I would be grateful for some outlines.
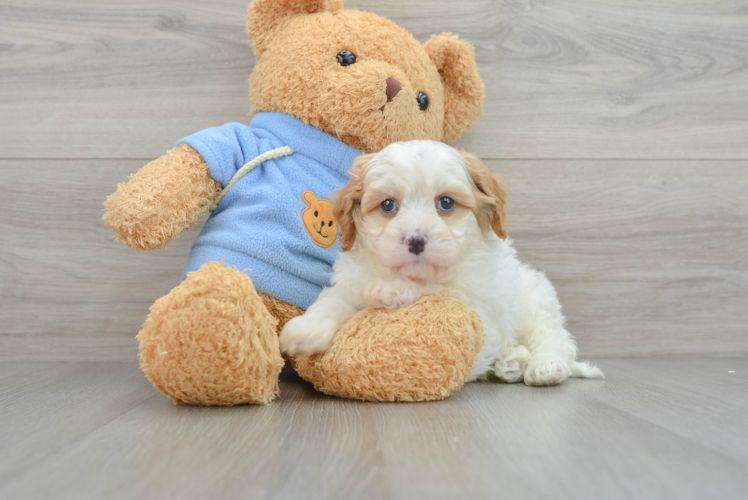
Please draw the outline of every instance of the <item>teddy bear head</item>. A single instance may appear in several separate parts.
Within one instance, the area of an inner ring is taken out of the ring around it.
[[[313,242],[322,248],[329,249],[333,247],[336,241],[338,233],[338,225],[333,215],[333,206],[330,201],[323,199],[318,199],[316,195],[311,191],[307,190],[302,193],[302,200],[306,203],[307,208],[303,210],[301,215],[304,226]]]
[[[257,62],[250,79],[250,100],[252,112],[271,111],[287,113],[336,137],[349,145],[367,152],[377,152],[393,142],[421,139],[452,141],[471,128],[481,114],[485,91],[477,70],[473,46],[448,33],[434,36],[424,44],[419,43],[410,33],[392,22],[375,14],[342,8],[344,0],[254,0],[248,8],[247,30]]]

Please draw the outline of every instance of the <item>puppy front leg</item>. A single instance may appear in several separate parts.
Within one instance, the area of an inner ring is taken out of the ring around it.
[[[326,350],[329,346],[340,327],[358,312],[356,305],[349,300],[352,294],[348,287],[336,285],[325,289],[305,313],[290,320],[282,329],[279,339],[281,351],[291,356],[302,355],[309,355]]]
[[[420,299],[425,293],[424,287],[406,277],[399,275],[386,275],[379,278],[373,278],[361,293],[361,298],[365,304],[375,308],[398,309],[409,305]]]

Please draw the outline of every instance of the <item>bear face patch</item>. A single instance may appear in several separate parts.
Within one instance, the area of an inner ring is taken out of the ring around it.
[[[316,195],[311,191],[307,190],[302,193],[302,199],[307,206],[301,213],[302,221],[306,230],[314,243],[324,249],[329,249],[333,247],[337,239],[338,233],[338,225],[333,216],[333,206],[327,199],[318,199]]]

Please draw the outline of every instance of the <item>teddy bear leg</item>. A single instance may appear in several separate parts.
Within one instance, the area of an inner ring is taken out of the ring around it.
[[[268,404],[278,394],[278,378],[285,361],[281,356],[276,332],[278,321],[267,309],[254,287],[250,278],[236,269],[227,267],[218,262],[209,262],[196,271],[189,274],[182,283],[152,305],[149,315],[137,337],[139,341],[141,369],[156,388],[171,398],[175,404],[211,405]]]
[[[365,309],[357,314],[340,328],[327,351],[309,356],[295,356],[291,363],[302,378],[312,383],[317,390],[330,395],[368,401],[428,401],[444,399],[460,388],[470,378],[477,356],[484,344],[484,328],[481,318],[458,298],[441,294],[425,296],[415,303],[400,309]]]

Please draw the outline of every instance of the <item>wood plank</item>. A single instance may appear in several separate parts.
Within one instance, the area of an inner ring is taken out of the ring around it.
[[[725,359],[670,357],[663,359],[597,360],[609,374],[606,381],[571,380],[555,389],[493,383],[471,383],[443,402],[406,404],[374,404],[324,397],[287,371],[282,376],[281,397],[267,407],[209,408],[174,406],[163,396],[146,397],[136,364],[120,364],[115,374],[106,363],[81,364],[78,368],[53,364],[40,379],[27,384],[17,377],[11,385],[0,379],[0,440],[15,439],[14,458],[0,462],[0,495],[4,498],[270,498],[436,498],[516,496],[527,498],[743,498],[748,481],[744,472],[748,462],[744,419],[747,358],[730,360],[737,372],[729,381],[723,371]],[[721,422],[689,417],[684,410],[705,413],[708,408],[719,409]],[[659,422],[639,413],[644,402],[655,396]],[[126,401],[114,395],[104,404],[103,392],[121,393],[128,386],[142,399]],[[117,417],[84,428],[74,416],[87,422],[102,412]],[[692,376],[694,362],[706,373],[724,373],[705,377]],[[714,432],[718,424],[734,431]],[[684,379],[694,390],[686,395]]]
[[[738,417],[748,412],[748,358],[727,356],[721,359],[703,356],[687,357],[662,356],[654,358],[617,360],[607,358],[602,362],[609,380],[613,378],[614,382],[598,395],[604,403],[633,416],[664,428],[673,433],[697,442],[718,452],[748,462],[748,419]],[[644,384],[631,383],[637,380],[647,380]],[[678,414],[680,418],[673,418],[673,414]]]
[[[510,237],[514,238],[521,259],[546,272],[557,289],[572,332],[577,336],[581,351],[596,354],[645,354],[676,352],[744,352],[748,350],[746,294],[748,290],[748,262],[744,249],[748,247],[747,162],[649,161],[488,161],[492,170],[504,173],[510,192],[508,215]]]
[[[17,473],[29,470],[52,454],[83,438],[96,429],[105,425],[158,393],[137,369],[137,365],[132,363],[48,363],[17,362],[1,364],[3,372],[13,370],[13,377],[0,377],[0,443],[0,485],[6,484],[15,478]]]
[[[486,111],[477,126],[460,144],[488,158],[683,158],[748,159],[748,29],[748,14],[741,0],[545,0],[464,0],[451,2],[379,0],[348,0],[347,7],[369,10],[392,19],[423,41],[435,33],[454,31],[475,44],[480,70],[487,87]],[[247,0],[219,0],[208,4],[195,0],[172,0],[120,2],[29,0],[5,0],[0,9],[0,158],[156,158],[178,139],[200,129],[232,121],[248,122],[247,80],[255,61],[243,31]]]
[[[624,355],[678,352],[748,352],[746,293],[748,286],[748,210],[746,162],[702,161],[489,161],[490,168],[503,173],[510,190],[509,229],[521,259],[546,272],[557,287],[572,332],[577,336],[583,355]],[[151,303],[178,283],[197,227],[162,251],[138,253],[113,242],[111,233],[100,220],[102,199],[143,162],[128,160],[92,161],[0,161],[0,241],[0,359],[133,361],[136,357],[136,335]]]
[[[113,233],[101,222],[102,202],[118,183],[126,180],[126,173],[137,169],[142,162],[130,161],[22,161],[0,162],[0,207],[12,216],[0,225],[0,238],[4,243],[0,256],[0,357],[45,360],[134,361],[138,347],[134,339],[153,301],[179,283],[186,257],[198,230],[191,230],[163,251],[141,254],[113,241]],[[27,176],[27,168],[38,168],[38,176]]]

